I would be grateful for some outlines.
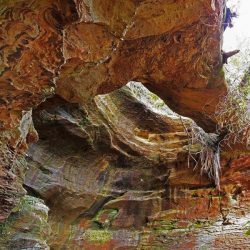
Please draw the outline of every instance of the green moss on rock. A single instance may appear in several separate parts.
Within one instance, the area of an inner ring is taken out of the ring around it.
[[[93,228],[97,229],[101,229],[108,228],[111,226],[113,221],[117,216],[119,212],[119,210],[117,209],[104,209],[98,212],[98,213],[92,221],[92,224]]]
[[[245,234],[246,236],[250,236],[250,227],[246,232]]]
[[[25,245],[29,246],[31,245],[44,247],[43,249],[47,249],[46,241],[48,237],[50,232],[50,228],[47,222],[48,216],[48,208],[41,199],[26,195],[22,198],[17,206],[13,210],[11,214],[8,219],[4,222],[0,224],[0,245],[5,249],[19,249],[19,246],[25,247]]]
[[[84,235],[85,240],[89,241],[94,243],[103,244],[111,240],[112,238],[112,233],[110,231],[106,230],[94,230],[90,229],[92,230],[87,230]]]

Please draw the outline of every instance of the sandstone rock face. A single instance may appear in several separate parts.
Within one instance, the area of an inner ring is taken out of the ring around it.
[[[231,162],[229,166],[223,168],[222,191],[216,190],[211,180],[193,170],[194,162],[187,163],[187,137],[182,122],[188,127],[190,120],[178,116],[170,110],[151,93],[145,90],[140,84],[132,83],[110,94],[96,97],[92,105],[81,108],[57,97],[52,98],[38,108],[34,113],[35,125],[40,137],[39,143],[31,145],[28,154],[28,169],[25,180],[25,185],[28,191],[42,198],[50,208],[49,222],[52,228],[52,233],[48,241],[53,250],[62,248],[71,249],[149,249],[153,247],[161,249],[184,249],[188,246],[192,249],[206,247],[220,250],[222,246],[221,237],[225,238],[225,249],[229,249],[230,242],[237,234],[238,240],[234,239],[240,247],[248,247],[249,237],[244,235],[248,229],[249,209],[248,178],[242,170],[249,168],[247,157]],[[236,165],[240,172],[234,179]],[[224,161],[228,164],[226,157]]]
[[[0,249],[7,249],[215,249],[232,249],[232,242],[236,249],[248,249],[250,242],[250,191],[249,181],[250,154],[243,146],[223,151],[221,161],[221,190],[216,189],[213,180],[200,173],[196,155],[190,156],[190,127],[193,123],[192,119],[207,132],[215,132],[216,121],[213,115],[220,98],[227,91],[223,73],[221,53],[224,0],[180,0],[176,1],[156,0],[52,0],[34,1],[14,0],[2,0],[0,4],[0,204]],[[199,149],[194,147],[193,152],[197,153]]]
[[[61,51],[62,31],[58,26],[62,26],[71,21],[76,20],[76,11],[68,1],[59,1],[56,3],[53,1],[32,2],[34,1],[1,1],[0,6],[0,85],[1,92],[0,97],[0,122],[2,149],[0,180],[1,186],[1,206],[1,219],[5,218],[16,204],[18,197],[24,194],[23,190],[21,186],[22,180],[21,172],[25,163],[21,164],[17,159],[27,146],[26,141],[32,141],[36,140],[36,132],[32,130],[31,126],[22,125],[27,116],[31,116],[31,109],[53,93],[55,84],[55,77],[58,71],[58,67],[63,63],[64,59]],[[14,171],[13,164],[22,165],[17,167],[17,171]],[[61,16],[58,14],[59,9],[63,9]],[[11,156],[5,157],[6,154]],[[9,162],[5,162],[7,158]]]
[[[92,0],[85,3],[88,10],[82,22],[77,23],[67,26],[64,33],[64,47],[65,64],[62,66],[57,84],[57,93],[71,102],[84,103],[97,94],[107,93],[120,87],[132,80],[140,81],[166,101],[176,111],[196,119],[198,123],[209,129],[213,128],[214,122],[204,114],[204,105],[206,113],[212,115],[219,96],[225,93],[224,77],[221,73],[221,30],[224,1],[166,1],[162,0],[154,1],[106,1]]]
[[[50,249],[46,243],[46,237],[47,239],[50,232],[49,224],[47,224],[48,212],[48,208],[43,201],[37,198],[31,196],[25,195],[21,200],[18,205],[14,208],[13,212],[6,221],[2,224],[0,229],[1,233],[0,243],[1,245],[1,249]]]
[[[93,0],[89,1],[66,1],[62,0],[52,1],[1,1],[1,106],[2,128],[11,126],[10,113],[30,109],[52,94],[56,85],[58,93],[71,102],[76,101],[81,103],[100,93],[107,93],[124,85],[131,80],[139,80],[156,92],[176,110],[194,118],[203,118],[196,121],[205,124],[206,119],[201,109],[205,103],[208,114],[212,112],[219,95],[225,91],[225,85],[221,73],[221,57],[220,53],[221,41],[221,30],[224,0],[217,1],[205,0],[196,2],[189,0],[176,2],[159,0],[155,1],[108,1]],[[206,125],[208,129],[212,121]]]
[[[220,53],[221,39],[221,29],[224,1],[215,1],[205,0],[195,3],[191,1],[137,1],[133,0],[123,1],[75,0],[15,1],[5,0],[0,2],[0,85],[1,89],[0,100],[0,127],[2,131],[11,131],[19,126],[24,112],[29,111],[55,92],[70,102],[75,102],[83,104],[91,100],[95,95],[112,91],[124,85],[131,80],[138,80],[142,82],[154,92],[161,96],[170,106],[181,113],[192,117],[207,130],[211,130],[215,124],[210,116],[213,112],[219,95],[225,92],[224,78],[221,72],[221,57]],[[13,141],[6,138],[4,133],[3,137],[4,144],[13,146]],[[14,151],[19,154],[20,150],[17,146]],[[5,177],[7,169],[0,175]],[[207,114],[204,116],[204,106]],[[16,136],[16,140],[21,139]]]
[[[6,130],[1,133],[0,140],[0,168],[0,205],[1,203],[0,212],[0,221],[4,220],[9,215],[12,208],[19,202],[19,198],[25,194],[25,191],[22,186],[23,179],[24,175],[24,171],[26,168],[26,162],[22,153],[27,149],[27,142],[32,142],[37,138],[37,134],[33,126],[32,116],[32,112],[30,111],[27,112],[23,111],[20,116],[12,116],[12,119],[19,122],[18,126],[11,128],[13,129]]]
[[[67,247],[66,240],[71,226],[78,228],[79,223],[87,223],[86,229],[94,229],[103,223],[109,227],[113,219],[117,218],[111,225],[117,229],[134,227],[141,228],[145,225],[148,217],[160,211],[162,204],[163,188],[167,183],[171,165],[178,159],[183,159],[187,138],[179,118],[170,119],[168,113],[162,114],[156,114],[143,103],[137,100],[132,90],[127,87],[109,95],[96,97],[90,108],[86,110],[79,110],[76,105],[70,104],[60,99],[53,99],[41,106],[34,114],[36,126],[39,132],[40,139],[38,143],[31,146],[29,151],[28,168],[25,181],[26,186],[45,200],[51,209],[51,221],[54,234],[51,238],[51,246],[56,248],[63,244]],[[103,217],[99,214],[110,217],[111,222],[103,222],[93,221],[96,216]],[[57,229],[62,216],[65,218],[61,229]],[[136,210],[141,210],[140,215]],[[52,151],[50,145],[54,145]]]

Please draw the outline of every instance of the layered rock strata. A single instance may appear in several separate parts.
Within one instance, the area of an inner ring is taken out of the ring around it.
[[[249,242],[247,234],[249,214],[249,177],[247,173],[249,166],[249,157],[243,157],[238,160],[231,160],[225,155],[222,160],[223,168],[223,177],[221,181],[221,191],[217,190],[212,180],[200,175],[198,168],[194,171],[194,161],[187,162],[188,154],[187,150],[189,140],[182,123],[188,128],[192,122],[189,118],[182,118],[174,113],[154,95],[137,83],[130,83],[129,85],[108,95],[96,97],[92,105],[83,109],[58,97],[53,98],[42,105],[34,112],[35,124],[40,137],[39,142],[31,146],[28,155],[28,169],[25,181],[26,190],[43,199],[50,208],[49,222],[52,228],[52,233],[48,240],[52,249],[59,249],[63,247],[67,249],[149,249],[153,247],[161,249],[184,249],[189,245],[191,250],[197,247],[210,247],[214,249],[222,249],[221,237],[225,238],[225,249],[229,249],[230,242],[237,234],[238,240],[234,239],[239,247],[247,247]],[[217,232],[222,235],[217,237]]]
[[[237,249],[246,249],[249,245],[249,152],[241,145],[222,153],[221,190],[216,189],[214,182],[205,175],[201,176],[193,158],[189,156],[190,140],[187,129],[193,121],[175,114],[156,96],[134,82],[118,90],[130,81],[138,81],[163,99],[174,111],[191,118],[207,132],[215,132],[216,120],[213,115],[220,98],[227,90],[223,72],[221,53],[223,16],[225,0],[203,0],[199,1],[131,0],[122,1],[98,0],[46,0],[42,1],[4,0],[0,2],[0,169],[0,192],[1,248],[6,249],[186,249],[230,249],[232,241]],[[47,222],[48,207],[50,211]]]
[[[211,130],[216,126],[211,116],[218,101],[218,97],[226,91],[223,74],[221,68],[221,33],[223,14],[224,0],[216,1],[204,0],[195,2],[190,0],[173,2],[160,0],[154,1],[105,1],[93,0],[89,1],[81,0],[69,1],[61,0],[53,1],[49,0],[41,1],[4,0],[0,2],[0,85],[1,89],[0,100],[0,121],[3,141],[6,147],[14,147],[15,154],[22,152],[8,135],[5,139],[5,132],[20,127],[23,113],[28,112],[55,92],[70,102],[84,104],[98,94],[106,93],[119,88],[131,80],[141,81],[149,88],[160,96],[175,110],[194,119],[207,130]],[[6,218],[14,204],[10,202],[9,208],[5,207],[6,215],[2,215],[2,219]],[[1,174],[1,179],[5,178],[8,170],[4,170]],[[2,184],[7,186],[0,192],[5,192],[12,184],[6,184]],[[6,169],[6,163],[2,162],[2,169]],[[16,134],[14,140],[22,140]],[[9,193],[10,200],[15,199],[13,195]],[[23,139],[23,147],[27,147]]]

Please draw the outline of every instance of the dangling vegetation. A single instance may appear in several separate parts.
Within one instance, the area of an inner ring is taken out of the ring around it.
[[[184,127],[189,139],[188,146],[189,156],[188,163],[189,165],[190,157],[196,163],[194,169],[199,165],[201,166],[201,174],[208,174],[209,178],[213,179],[217,188],[220,189],[220,172],[221,168],[220,163],[220,146],[221,136],[215,133],[206,133],[203,129],[199,127],[193,122],[187,127],[183,124]]]
[[[249,111],[250,105],[250,67],[240,84],[236,85],[231,85],[226,96],[222,98],[218,106],[216,111],[215,116],[218,126],[217,132],[221,134],[221,131],[226,131],[223,141],[230,146],[231,144],[246,142],[246,145],[249,146],[250,140],[250,115]]]
[[[228,89],[226,96],[221,97],[221,99],[212,118],[217,123],[217,127],[214,133],[206,133],[194,123],[190,127],[185,129],[189,136],[189,157],[191,156],[196,162],[196,167],[199,163],[201,166],[201,173],[206,173],[210,178],[214,179],[216,185],[219,189],[220,183],[220,151],[226,146],[231,146],[237,143],[245,143],[248,149],[250,145],[250,66],[250,42],[245,33],[237,37],[236,46],[241,49],[241,53],[234,57],[232,57],[224,67]],[[232,5],[232,9],[236,10],[239,3]],[[231,43],[228,39],[225,43]],[[198,155],[198,161],[196,156],[196,155]]]
[[[240,84],[236,85],[230,84],[227,95],[222,98],[216,110],[214,118],[218,123],[215,133],[207,133],[193,122],[188,128],[183,125],[189,138],[189,156],[196,162],[195,169],[199,163],[201,167],[201,174],[206,174],[215,181],[215,185],[220,189],[220,172],[221,168],[220,163],[220,155],[221,147],[226,145],[231,146],[232,144],[245,142],[247,147],[250,145],[250,115],[249,111],[250,105],[250,68],[246,72],[244,77]]]

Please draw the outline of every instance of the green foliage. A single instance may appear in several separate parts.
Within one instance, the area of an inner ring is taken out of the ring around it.
[[[245,233],[246,236],[250,236],[250,221],[249,221],[244,225],[243,229],[247,230]]]
[[[194,229],[198,229],[206,227],[210,225],[210,222],[205,220],[206,221],[196,220],[195,222],[189,225],[189,229],[191,230]]]
[[[239,58],[238,57],[234,57],[231,59],[231,63],[236,67],[240,67],[240,63],[241,63]]]
[[[243,80],[242,84],[230,88],[227,95],[222,99],[217,108],[215,115],[217,121],[219,126],[218,131],[225,130],[228,132],[225,140],[227,140],[229,144],[239,142],[243,140],[249,141],[250,117],[248,107],[248,103],[250,103],[250,76],[246,75]]]
[[[177,222],[177,220],[163,220],[159,221],[153,222],[151,226],[155,233],[160,233],[175,230],[173,229],[178,229]]]
[[[110,231],[106,230],[87,230],[84,235],[85,239],[86,240],[95,243],[99,244],[103,244],[111,240],[112,238],[112,233]]]
[[[106,229],[110,227],[112,223],[112,222],[117,216],[119,212],[119,210],[117,209],[104,209],[98,212],[98,213],[92,221],[92,227],[95,229]]]
[[[145,87],[140,83],[136,82],[131,82],[127,85],[127,89],[133,93],[133,94],[136,98],[138,100],[144,104],[149,108],[150,108],[155,111],[166,114],[173,115],[177,116],[176,115],[164,102],[162,99],[155,94],[151,92]]]
[[[0,223],[0,233],[1,237],[7,236],[9,232],[9,230],[11,226],[16,220],[17,216],[16,214],[11,214],[13,215],[9,216],[9,218],[4,221],[5,222]]]

